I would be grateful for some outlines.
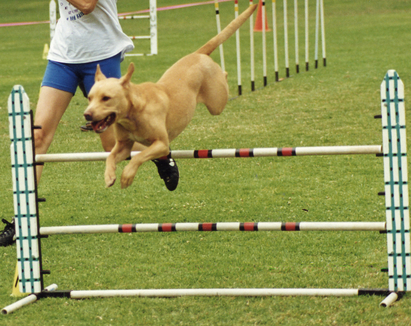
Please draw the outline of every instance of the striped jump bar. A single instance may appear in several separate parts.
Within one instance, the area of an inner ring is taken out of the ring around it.
[[[386,226],[385,222],[244,222],[220,222],[216,223],[158,223],[95,225],[60,226],[48,227],[40,227],[40,235],[75,234],[111,233],[157,232],[195,231],[386,231]]]
[[[307,147],[289,147],[277,148],[273,147],[259,148],[228,149],[182,150],[171,150],[171,156],[175,159],[188,159],[197,158],[201,159],[214,158],[246,158],[250,157],[297,156],[322,155],[342,155],[365,154],[382,154],[382,145],[355,145],[353,146],[329,146]],[[82,153],[41,154],[36,155],[36,163],[57,162],[93,161],[102,161],[106,160],[109,154],[108,152],[86,152]],[[131,152],[131,157],[139,154],[139,151]]]

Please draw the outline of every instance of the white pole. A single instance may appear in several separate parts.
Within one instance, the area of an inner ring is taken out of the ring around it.
[[[26,297],[22,299],[17,301],[10,305],[2,309],[1,312],[3,314],[9,314],[17,310],[22,307],[32,303],[38,300],[37,294],[31,294]],[[57,289],[57,285],[56,284],[52,284],[44,289],[44,291],[48,292],[53,291]]]
[[[100,290],[70,291],[70,297],[74,299],[101,297],[128,297],[132,296],[143,297],[169,297],[192,296],[275,296],[356,296],[360,293],[358,289],[319,289],[297,288],[293,289],[287,288],[282,289],[266,288],[240,288],[234,289],[218,288],[210,289],[152,289],[130,290]]]
[[[309,69],[309,11],[308,0],[305,0],[305,55],[306,71],[310,70]]]
[[[324,7],[323,0],[319,0],[321,1],[320,5],[321,17],[321,27],[322,45],[323,62],[323,66],[326,66],[326,55],[325,36],[325,31],[324,12]]]
[[[242,95],[241,66],[241,62],[240,43],[240,33],[239,29],[237,29],[236,34],[236,45],[237,65],[237,77],[238,91],[238,95]],[[238,16],[238,0],[235,0],[235,7],[234,5],[235,13],[235,18],[239,17]]]
[[[296,73],[299,73],[299,48],[298,25],[298,4],[297,0],[294,0],[294,18],[295,36],[295,55],[296,69]]]
[[[266,15],[265,0],[262,0],[262,36],[263,56],[263,85],[266,86],[267,86],[267,68],[266,49],[266,25],[265,23],[266,19]]]
[[[314,58],[315,62],[315,68],[318,68],[318,51],[319,33],[319,20],[320,4],[320,0],[317,0],[316,5],[316,16],[315,35],[315,54]]]
[[[216,17],[217,29],[217,33],[220,33],[221,31],[221,26],[219,12],[219,7],[218,0],[215,0],[215,9]],[[225,71],[225,65],[224,54],[223,45],[222,43],[219,47],[220,59],[222,71]]]
[[[253,19],[253,15],[251,15],[249,19],[250,19],[250,58],[251,78],[251,91],[255,91],[255,69],[254,46],[254,40],[253,23],[254,25]],[[250,0],[249,5],[252,6],[253,4],[253,0]]]
[[[380,304],[380,306],[384,307],[388,307],[392,305],[398,298],[398,294],[394,292],[391,292]]]
[[[283,7],[284,13],[284,33],[285,51],[285,63],[286,73],[286,77],[289,77],[289,63],[288,44],[288,31],[287,6],[287,0],[283,0],[283,4],[284,8]]]
[[[276,9],[276,0],[272,0],[272,7],[273,27],[273,36],[274,56],[274,63],[275,77],[275,81],[279,81],[279,76],[278,69],[279,71],[278,64],[278,57],[277,38],[277,28]]]

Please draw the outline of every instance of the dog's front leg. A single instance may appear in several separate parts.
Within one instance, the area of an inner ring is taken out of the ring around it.
[[[154,142],[146,149],[141,152],[137,155],[132,158],[129,163],[124,169],[122,173],[121,180],[121,188],[125,188],[129,187],[132,183],[139,167],[145,162],[151,160],[168,155],[169,153],[169,148],[168,143],[159,140]]]
[[[115,183],[116,179],[116,165],[120,162],[128,158],[130,155],[133,144],[133,142],[116,142],[115,146],[106,160],[105,178],[106,188],[111,187]]]

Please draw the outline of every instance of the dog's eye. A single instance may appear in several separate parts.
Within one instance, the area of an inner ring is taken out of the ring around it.
[[[110,97],[106,96],[104,96],[102,100],[105,101],[107,101],[111,99]]]

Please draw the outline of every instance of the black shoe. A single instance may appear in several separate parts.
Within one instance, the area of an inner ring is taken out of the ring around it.
[[[156,164],[160,177],[164,180],[166,186],[169,191],[172,191],[176,189],[179,181],[179,172],[178,168],[174,159],[170,157],[166,158],[168,159],[156,159],[152,161]]]
[[[2,222],[6,225],[4,229],[0,234],[0,246],[4,246],[5,247],[10,245],[14,243],[15,241],[15,223],[13,218],[13,221],[11,223],[4,219],[2,219]]]
[[[85,132],[88,131],[93,131],[93,129],[91,123],[92,122],[87,122],[86,125],[80,127],[81,131]]]

